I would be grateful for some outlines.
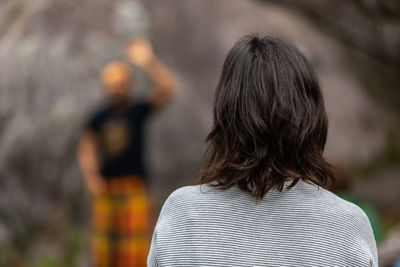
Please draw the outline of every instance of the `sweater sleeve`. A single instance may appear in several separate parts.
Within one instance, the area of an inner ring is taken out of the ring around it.
[[[357,217],[357,222],[359,225],[359,231],[358,235],[359,237],[359,241],[363,250],[366,252],[367,256],[369,259],[369,267],[377,267],[379,266],[378,262],[378,258],[377,247],[375,238],[371,224],[367,216],[364,211],[360,208],[356,207],[358,208],[356,213]]]
[[[164,222],[164,216],[167,210],[169,210],[169,206],[168,201],[169,203],[168,198],[167,200],[164,204],[161,211],[155,227],[152,238],[149,252],[147,260],[147,266],[150,267],[156,267],[160,266],[158,262],[157,242],[157,234],[158,230]]]
[[[165,202],[162,208],[158,219],[153,233],[152,239],[148,256],[147,261],[147,266],[150,267],[157,267],[161,266],[159,259],[158,250],[157,246],[158,240],[157,241],[158,234],[157,234],[160,229],[162,230],[165,226],[166,223],[168,223],[170,217],[171,211],[174,205],[174,203],[180,190],[178,189],[171,194]]]
[[[376,267],[378,267],[379,266],[378,261],[378,255],[376,241],[373,232],[372,227],[367,217],[366,216],[367,223],[367,227],[366,242],[372,257],[371,260],[371,266]]]
[[[157,246],[156,244],[157,240],[157,236],[156,231],[154,231],[151,243],[150,250],[148,255],[147,264],[148,267],[158,267],[157,254]]]

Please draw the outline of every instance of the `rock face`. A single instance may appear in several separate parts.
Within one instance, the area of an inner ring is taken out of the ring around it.
[[[326,154],[330,160],[344,166],[355,175],[384,151],[387,133],[397,115],[395,106],[386,98],[375,97],[374,92],[392,94],[398,68],[398,55],[377,57],[370,49],[362,50],[323,30],[329,26],[317,25],[299,10],[310,10],[317,14],[335,9],[338,5],[323,5],[313,9],[312,1],[299,1],[302,5],[287,0],[282,7],[265,1],[167,0],[163,1],[113,0],[67,0],[2,0],[0,6],[0,244],[4,244],[13,259],[38,257],[50,248],[58,253],[68,246],[66,229],[83,226],[87,218],[87,204],[75,158],[76,142],[87,115],[102,100],[101,87],[98,78],[101,67],[110,60],[121,59],[123,43],[132,37],[145,35],[150,37],[160,58],[169,65],[180,81],[180,90],[168,106],[152,118],[148,125],[147,156],[151,179],[160,204],[168,193],[178,186],[194,182],[204,148],[203,142],[211,124],[211,113],[213,93],[226,52],[239,37],[250,32],[269,34],[291,41],[301,48],[316,68],[323,88],[330,121],[330,131]],[[146,78],[137,69],[136,92],[141,95],[149,87]],[[368,64],[385,71],[366,74]],[[358,45],[364,36],[370,36],[361,32],[355,41]],[[391,30],[398,31],[398,24],[393,23]],[[384,42],[393,44],[398,41],[389,39]],[[374,88],[366,87],[372,79]],[[386,76],[385,83],[376,82]],[[347,39],[354,35],[350,29]],[[366,31],[362,23],[357,26]]]

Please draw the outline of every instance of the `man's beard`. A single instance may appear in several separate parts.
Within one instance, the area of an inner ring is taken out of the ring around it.
[[[129,101],[129,96],[127,95],[118,94],[114,94],[109,96],[109,100],[112,107],[117,108],[122,108],[122,107],[126,106]]]

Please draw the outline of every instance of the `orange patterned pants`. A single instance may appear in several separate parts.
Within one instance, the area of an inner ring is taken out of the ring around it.
[[[152,224],[151,220],[153,209],[143,182],[139,177],[133,176],[110,179],[106,180],[107,186],[106,194],[94,197],[92,205],[92,235],[91,239],[92,263],[94,267],[145,267],[149,247]]]

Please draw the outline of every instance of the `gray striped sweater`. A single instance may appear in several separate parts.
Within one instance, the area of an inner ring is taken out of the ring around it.
[[[336,266],[349,266],[353,267],[378,266],[377,249],[370,222],[364,212],[357,206],[314,184],[299,181],[292,189],[285,188],[282,192],[275,190],[269,191],[263,200],[258,200],[236,188],[221,190],[204,185],[183,187],[172,193],[166,201],[161,211],[154,233],[148,259],[148,266]]]

